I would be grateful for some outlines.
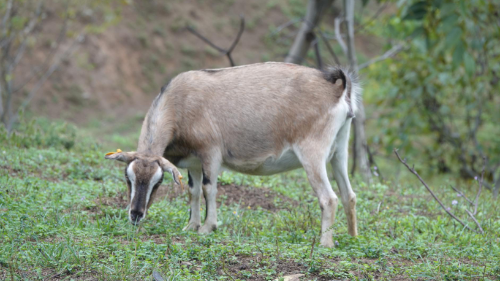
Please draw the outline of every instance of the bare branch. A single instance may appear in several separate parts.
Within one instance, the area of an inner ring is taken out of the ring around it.
[[[361,32],[367,26],[374,21],[387,6],[387,3],[384,3],[383,5],[378,8],[376,12],[369,20],[364,23],[360,25],[356,28],[355,33]]]
[[[2,37],[5,37],[7,34],[7,24],[10,19],[11,15],[12,7],[13,0],[9,0],[7,4],[6,11],[4,16],[2,20],[2,26],[3,28],[2,33]]]
[[[296,23],[301,22],[305,19],[301,18],[295,18],[283,24],[282,24],[276,28],[277,29],[270,34],[273,35],[273,36],[279,33],[284,29]]]
[[[348,53],[346,44],[345,43],[340,32],[340,25],[343,21],[343,18],[338,17],[336,18],[335,19],[334,24],[335,36],[338,43],[341,47],[345,55],[347,56]]]
[[[359,69],[362,69],[367,67],[372,64],[389,58],[394,56],[395,55],[403,49],[403,45],[399,44],[394,46],[393,47],[382,55],[374,58],[360,65],[359,64]]]
[[[321,57],[319,46],[319,42],[317,38],[316,39],[315,38],[311,44],[314,50],[316,56],[317,68],[321,70],[322,68],[323,70],[323,63]]]
[[[497,198],[500,191],[500,176],[499,176],[495,183],[495,185],[493,191],[493,198],[495,199]]]
[[[311,44],[314,39],[314,30],[321,20],[326,11],[329,9],[333,2],[333,0],[309,0],[307,5],[307,9],[306,14],[300,28],[290,49],[287,55],[283,61],[289,63],[301,64]]]
[[[226,54],[227,55],[229,60],[230,60],[231,66],[235,66],[234,62],[231,56],[231,54],[233,50],[239,41],[243,32],[245,28],[245,20],[243,16],[240,16],[240,28],[236,38],[235,39],[233,43],[229,49]]]
[[[469,167],[465,166],[466,165],[465,162],[466,161],[464,157],[460,157],[460,159],[464,164],[462,168],[461,169],[469,175],[469,176],[473,178],[478,175],[472,171]],[[493,190],[493,186],[484,181],[483,181],[482,185],[488,189]]]
[[[479,223],[476,219],[475,217],[469,210],[465,209],[465,210],[469,215],[471,218],[475,223],[479,230],[479,233],[483,234],[484,232],[484,231]]]
[[[471,228],[465,223],[448,210],[447,209],[442,202],[441,202],[430,188],[420,176],[416,171],[414,168],[410,168],[408,164],[407,165],[406,160],[402,160],[399,154],[398,153],[397,149],[394,149],[394,152],[401,163],[413,174],[414,174],[425,187],[429,192],[432,196],[440,205],[446,212],[449,215],[461,224],[466,228],[474,232],[478,233],[482,233],[484,232],[479,232]],[[482,231],[481,227],[480,230]]]
[[[187,30],[194,34],[195,35],[203,41],[215,49],[222,53],[224,53],[227,51],[219,47],[214,44],[208,39],[196,31],[193,27],[189,26],[187,26]]]
[[[232,66],[236,66],[232,58],[231,54],[240,39],[245,27],[245,20],[243,16],[240,16],[241,21],[240,22],[240,28],[238,33],[235,39],[232,44],[228,50],[222,49],[224,48],[219,47],[210,41],[210,40],[199,33],[192,27],[191,26],[187,26],[187,30],[194,34],[195,35],[203,41],[221,53],[227,56],[230,62],[231,67]]]
[[[473,215],[476,215],[477,213],[478,200],[482,190],[483,181],[484,177],[484,175],[487,163],[486,157],[483,158],[484,163],[481,175],[481,177],[479,180],[479,189],[476,195],[476,197],[474,201],[474,210]]]
[[[336,64],[339,65],[340,65],[340,61],[339,59],[333,50],[333,49],[326,38],[321,30],[318,31],[318,32],[321,38],[325,44],[327,48],[327,49],[334,59]]]
[[[34,68],[24,82],[20,83],[21,85],[14,89],[12,92],[14,94],[21,90],[36,77],[41,72],[46,72],[50,66],[48,65],[53,59],[66,35],[67,25],[68,27],[69,15],[68,11],[69,9],[69,5],[70,1],[67,1],[66,6],[64,23],[62,24],[57,38],[55,42],[55,45],[49,53],[42,64],[38,67]],[[44,71],[40,71],[41,68]]]
[[[453,190],[455,190],[460,196],[461,197],[462,197],[472,205],[474,205],[474,202],[467,198],[464,193],[459,190],[453,186],[451,186]]]
[[[32,32],[36,25],[38,21],[41,14],[42,9],[41,9],[44,1],[40,0],[38,3],[34,16],[32,18],[26,26],[21,33],[22,38],[23,37],[22,41],[14,58],[12,62],[9,66],[9,72],[13,70],[17,65],[21,59],[24,54],[25,49],[28,37],[28,35]]]

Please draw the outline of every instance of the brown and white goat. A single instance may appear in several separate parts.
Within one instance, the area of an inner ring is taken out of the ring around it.
[[[360,91],[355,77],[350,73],[339,68],[333,68],[323,72],[315,69],[288,63],[259,63],[236,67],[185,72],[179,75],[163,88],[152,104],[144,121],[136,152],[118,152],[105,157],[128,163],[125,173],[129,190],[130,207],[129,216],[131,222],[136,223],[144,218],[165,171],[172,173],[175,181],[179,183],[180,174],[176,167],[188,169],[190,200],[190,219],[185,229],[194,229],[201,233],[209,233],[217,228],[216,198],[218,173],[223,168],[251,175],[269,175],[303,167],[316,194],[322,211],[321,245],[333,247],[332,230],[338,203],[338,199],[331,186],[327,175],[326,162],[331,162],[347,218],[349,234],[357,236],[356,209],[356,196],[351,187],[347,173],[348,143],[351,120],[355,113]],[[201,226],[200,197],[202,190],[206,200],[207,213],[205,221]]]

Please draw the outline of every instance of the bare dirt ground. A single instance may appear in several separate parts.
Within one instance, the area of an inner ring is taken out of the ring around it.
[[[241,208],[261,208],[272,212],[299,204],[296,201],[267,188],[236,185],[235,184],[221,185],[219,182],[218,187],[217,198],[218,208],[221,204],[230,205],[237,204]],[[172,200],[179,197],[184,197],[187,201],[188,187],[186,184],[183,191],[179,185],[161,185],[158,190],[155,198],[155,202],[163,200]],[[111,206],[119,208],[125,208],[128,204],[126,191],[123,192],[113,197],[109,197],[99,198],[94,201],[99,205]],[[281,203],[277,206],[275,198],[279,198]],[[204,198],[202,198],[201,205],[204,206]],[[98,211],[92,209],[89,211]]]

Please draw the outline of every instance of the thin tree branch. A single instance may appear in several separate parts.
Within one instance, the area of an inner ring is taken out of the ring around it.
[[[335,36],[338,43],[341,47],[345,55],[347,56],[348,53],[346,44],[343,39],[340,30],[340,25],[343,21],[345,19],[338,17],[336,18],[335,19],[334,24]]]
[[[487,163],[486,157],[483,157],[484,164],[483,167],[481,175],[481,177],[479,180],[479,189],[476,195],[476,197],[474,201],[474,210],[473,215],[476,215],[477,213],[478,200],[482,190],[482,188],[484,176],[485,171]]]
[[[16,66],[19,62],[24,54],[25,49],[28,37],[28,35],[32,32],[35,27],[38,20],[41,14],[41,8],[43,4],[44,0],[39,0],[38,3],[35,13],[33,17],[23,30],[24,31],[20,32],[23,38],[21,43],[15,56],[12,62],[8,67],[11,72]]]
[[[340,61],[339,59],[333,50],[333,49],[326,38],[321,30],[318,31],[318,32],[321,38],[325,44],[329,53],[331,54],[334,59],[336,64],[339,65],[340,65]]]
[[[499,176],[496,181],[494,186],[493,193],[493,198],[496,199],[497,199],[498,195],[500,191],[500,176]]]
[[[465,210],[471,218],[475,223],[479,230],[479,233],[483,234],[484,232],[484,231],[479,223],[476,219],[474,215],[467,209],[465,209]]]
[[[284,29],[296,23],[301,22],[305,19],[302,18],[296,18],[282,24],[276,28],[277,29],[270,34],[273,35],[273,36],[279,33]]]
[[[6,11],[4,16],[2,20],[2,28],[3,26],[2,33],[2,38],[6,38],[5,37],[7,34],[7,23],[9,20],[11,16],[12,6],[13,0],[9,0],[6,7]]]
[[[208,39],[196,31],[193,27],[189,26],[187,26],[187,30],[194,34],[195,35],[203,41],[212,47],[220,52],[225,54],[226,52],[226,50],[219,47],[214,44]]]
[[[374,15],[368,20],[364,23],[360,25],[355,29],[355,33],[361,32],[367,26],[374,21],[387,6],[387,3],[384,3],[383,5],[379,7]]]
[[[465,162],[466,161],[464,157],[460,157],[460,162],[461,160],[464,164],[462,168],[460,168],[470,176],[471,177],[473,178],[478,175],[468,167],[464,165],[466,165]],[[493,186],[492,186],[486,182],[483,181],[482,185],[488,189],[493,190]]]
[[[413,174],[414,174],[425,187],[429,192],[432,196],[439,204],[443,209],[449,215],[461,224],[466,228],[474,232],[479,233],[478,231],[474,230],[448,210],[447,209],[442,202],[441,202],[430,188],[420,176],[416,171],[414,168],[410,168],[406,161],[402,159],[401,158],[399,154],[397,149],[394,149],[394,152],[401,163]]]
[[[314,50],[316,58],[317,66],[318,69],[322,70],[323,68],[323,64],[321,56],[319,46],[319,42],[317,37],[316,40],[315,38],[311,44]]]
[[[315,39],[313,35],[314,30],[321,20],[326,11],[329,9],[333,2],[333,0],[308,0],[306,14],[298,32],[291,47],[290,48],[288,53],[284,60],[284,62],[288,63],[301,64],[303,60],[306,56],[308,50],[311,46],[312,41]]]
[[[231,54],[235,47],[239,41],[244,31],[245,27],[245,20],[243,16],[240,16],[241,21],[240,22],[240,28],[238,33],[235,39],[229,49],[224,49],[220,47],[219,47],[210,41],[210,40],[199,33],[192,27],[191,26],[187,26],[187,30],[194,34],[195,35],[203,41],[221,53],[227,56],[230,62],[231,67],[232,66],[236,66],[232,58]]]
[[[62,25],[57,38],[55,42],[55,45],[49,53],[42,64],[38,67],[34,68],[24,82],[20,83],[21,85],[17,87],[17,88],[13,90],[13,94],[14,94],[21,90],[37,76],[41,72],[45,72],[47,71],[50,66],[49,64],[53,59],[55,55],[59,49],[61,43],[66,36],[67,24],[68,24],[69,16],[68,9],[69,11],[69,5],[70,1],[67,1],[65,13],[65,19]],[[42,71],[40,69],[45,69]]]
[[[457,192],[460,196],[461,197],[462,197],[472,205],[474,205],[474,202],[467,198],[465,194],[453,186],[451,186],[453,190]]]
[[[359,69],[362,69],[367,67],[372,64],[389,58],[394,56],[395,55],[403,49],[403,45],[399,44],[394,46],[393,47],[382,55],[374,58],[360,65],[359,64]]]

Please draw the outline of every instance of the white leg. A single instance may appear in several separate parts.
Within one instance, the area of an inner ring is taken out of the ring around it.
[[[189,181],[190,207],[190,218],[188,224],[183,230],[197,230],[201,227],[200,204],[200,198],[202,187],[202,174],[201,170],[195,170],[191,169],[188,171]]]
[[[206,217],[203,226],[199,229],[199,233],[209,233],[217,229],[217,207],[216,203],[217,187],[217,178],[219,173],[220,165],[218,161],[213,161],[213,160],[209,163],[203,165],[202,187],[206,203]]]
[[[322,213],[320,245],[327,247],[333,247],[333,237],[332,239],[333,231],[332,226],[335,220],[335,217],[338,204],[338,199],[331,186],[327,174],[326,165],[324,156],[319,154],[327,150],[319,149],[317,147],[310,149],[303,149],[297,154],[307,174],[310,183],[318,198]]]
[[[339,188],[342,202],[347,219],[349,235],[357,236],[356,202],[356,195],[352,190],[348,175],[348,145],[350,125],[350,121],[348,121],[340,130],[335,141],[336,141],[336,150],[331,160],[335,179]]]

